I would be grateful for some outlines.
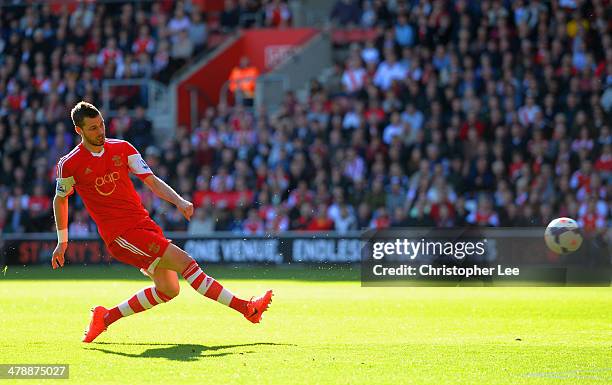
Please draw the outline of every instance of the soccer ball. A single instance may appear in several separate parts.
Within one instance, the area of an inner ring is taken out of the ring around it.
[[[563,217],[552,220],[547,227],[545,231],[545,241],[547,246],[554,252],[558,254],[566,254],[577,250],[581,246],[583,239],[582,235],[579,229],[578,223],[574,220],[570,218]]]

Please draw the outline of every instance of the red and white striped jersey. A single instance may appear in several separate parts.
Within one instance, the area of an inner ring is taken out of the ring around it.
[[[103,149],[100,153],[92,153],[81,143],[66,155],[60,159],[57,165],[57,175],[56,194],[63,197],[70,196],[75,190],[82,199],[87,210],[97,225],[100,235],[106,244],[110,244],[115,238],[128,229],[133,228],[141,221],[149,218],[149,213],[143,206],[139,197],[129,176],[130,171],[142,180],[153,174],[137,150],[128,142],[115,139],[106,139]]]

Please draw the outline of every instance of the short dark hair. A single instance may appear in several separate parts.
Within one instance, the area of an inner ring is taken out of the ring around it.
[[[94,118],[101,115],[100,111],[92,104],[84,101],[81,101],[75,105],[75,106],[71,111],[71,118],[74,125],[82,128],[84,122],[84,118]]]

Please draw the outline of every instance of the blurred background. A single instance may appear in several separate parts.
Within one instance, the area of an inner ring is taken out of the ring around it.
[[[164,230],[197,236],[226,231],[242,235],[261,235],[288,231],[334,231],[341,235],[354,230],[409,226],[544,226],[554,217],[567,216],[577,219],[587,234],[601,234],[612,226],[612,135],[610,128],[612,105],[612,9],[608,0],[512,1],[337,0],[35,1],[3,0],[0,13],[0,234],[55,232],[52,210],[56,162],[79,142],[68,112],[81,99],[98,105],[104,114],[108,137],[127,139],[142,153],[152,170],[196,206],[194,218],[187,223],[177,211],[135,180],[145,208]],[[77,194],[70,201],[70,237],[95,235],[96,229]]]

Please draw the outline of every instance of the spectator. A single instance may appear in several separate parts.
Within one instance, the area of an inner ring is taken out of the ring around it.
[[[146,109],[142,106],[136,106],[135,115],[131,123],[128,134],[129,136],[129,141],[138,149],[145,149],[151,145],[152,145],[153,133],[153,126],[151,121],[146,116]]]
[[[189,39],[194,45],[194,50],[197,52],[201,52],[205,48],[206,42],[208,35],[207,24],[202,20],[202,16],[201,12],[194,11],[191,16],[191,20],[189,28]]]
[[[481,226],[499,226],[499,218],[497,214],[492,209],[492,205],[489,199],[483,196],[478,200],[478,205],[476,210],[471,213],[467,216],[467,222],[473,224]],[[531,216],[527,213],[524,217],[528,218]]]
[[[361,52],[361,57],[364,62],[368,65],[377,65],[380,59],[380,55],[378,49],[376,48],[373,40],[370,39],[366,41],[365,46]]]
[[[299,215],[294,219],[292,223],[291,228],[298,231],[302,231],[306,230],[312,219],[312,212],[313,212],[311,204],[307,202],[301,204],[299,211]]]
[[[229,90],[242,99],[244,104],[252,107],[255,90],[256,81],[259,74],[257,67],[251,65],[248,57],[244,56],[240,60],[240,64],[232,69],[229,79]]]
[[[154,52],[155,48],[155,43],[154,39],[150,36],[149,29],[147,25],[141,25],[139,29],[139,34],[137,38],[132,45],[132,51],[135,55],[139,55],[145,53],[150,54]]]
[[[123,53],[119,50],[117,46],[117,42],[115,38],[110,38],[107,42],[106,46],[102,49],[98,55],[98,65],[105,67],[110,63],[115,64],[121,63],[123,59]]]
[[[397,22],[395,26],[395,37],[398,44],[402,47],[409,47],[413,45],[414,41],[414,30],[412,26],[408,22],[408,17],[404,14],[399,14]]]
[[[43,232],[51,230],[49,224],[51,221],[52,215],[51,211],[52,207],[52,203],[50,198],[44,188],[42,184],[36,184],[33,191],[33,194],[28,201],[29,221],[27,230],[33,232]]]
[[[353,26],[359,24],[361,12],[357,3],[353,0],[337,0],[332,8],[331,17],[332,22],[344,27],[345,26]]]
[[[172,51],[171,55],[172,59],[176,60],[181,62],[180,66],[184,64],[192,55],[194,51],[194,44],[189,37],[187,30],[180,30],[177,35],[176,39],[172,46]]]
[[[404,111],[401,116],[402,120],[406,123],[408,123],[412,131],[417,132],[421,130],[423,126],[424,120],[424,116],[422,112],[416,109],[415,105],[412,103],[408,103]]]
[[[354,149],[350,148],[347,152],[345,167],[344,171],[344,175],[352,180],[353,182],[357,180],[361,180],[365,178],[365,163],[362,157],[360,157]]]
[[[264,10],[265,12],[265,22],[266,26],[273,27],[285,27],[290,25],[291,19],[291,13],[289,8],[287,4],[284,0],[268,0]]]
[[[120,139],[127,139],[127,134],[130,128],[132,121],[131,117],[129,116],[127,107],[123,106],[119,109],[118,115],[110,120],[109,128],[109,132],[111,136]]]
[[[68,230],[71,236],[77,237],[86,237],[92,235],[92,229],[89,222],[88,218],[88,214],[83,210],[79,210],[74,214],[74,218],[70,222]]]
[[[266,221],[265,226],[267,232],[276,233],[282,232],[286,231],[290,229],[290,220],[286,210],[283,206],[276,206],[273,215]]]
[[[310,220],[306,228],[309,231],[328,231],[333,230],[334,226],[334,222],[329,218],[327,212],[327,208],[325,204],[319,204],[317,208],[316,216]]]
[[[358,92],[363,88],[367,75],[365,69],[361,65],[359,59],[354,58],[349,61],[348,68],[344,72],[342,76],[342,83],[345,91],[350,94],[354,94]]]
[[[24,193],[22,188],[18,186],[14,188],[13,195],[9,197],[6,203],[6,208],[8,211],[8,216],[7,225],[4,231],[11,233],[21,233],[26,231],[26,228],[29,222],[29,217],[27,209],[29,201],[29,196]]]
[[[389,89],[394,81],[398,81],[404,79],[406,75],[406,69],[398,62],[397,62],[395,54],[390,50],[385,53],[385,60],[378,67],[374,76],[374,84],[385,91]]]
[[[190,220],[187,231],[189,235],[198,236],[203,235],[207,235],[213,233],[215,228],[215,221],[213,216],[211,210],[200,207],[195,209],[194,213],[194,217]]]
[[[532,96],[528,96],[527,99],[526,104],[519,109],[518,113],[521,124],[525,125],[529,125],[534,123],[538,114],[541,114],[541,108],[535,104],[535,98]]]
[[[229,32],[235,29],[239,25],[240,19],[240,10],[236,4],[235,0],[224,0],[224,8],[220,16],[220,24],[224,32]]]
[[[376,211],[370,223],[369,229],[380,230],[385,229],[391,226],[391,219],[385,207],[379,207]]]
[[[261,23],[260,16],[259,16],[261,4],[258,0],[239,0],[240,19],[239,23],[242,28],[250,28],[257,24]]]
[[[406,193],[403,191],[399,180],[394,180],[391,184],[390,190],[387,194],[386,199],[386,207],[389,213],[395,213],[396,208],[403,208],[407,201],[406,197]]]
[[[401,121],[399,113],[395,112],[391,115],[391,119],[389,125],[384,129],[383,138],[384,143],[388,145],[392,142],[395,137],[401,136],[405,133],[404,126]]]
[[[250,209],[247,217],[244,221],[242,225],[242,229],[245,234],[250,235],[260,235],[264,234],[265,226],[264,228],[264,223],[260,218],[257,213],[256,209]]]
[[[371,28],[375,26],[376,20],[376,13],[374,9],[370,0],[363,0],[362,3],[362,11],[360,21],[360,25],[364,28]]]
[[[334,219],[334,229],[341,234],[345,234],[350,231],[357,229],[357,221],[355,217],[351,212],[346,204],[340,205],[340,210],[339,214]]]
[[[172,43],[175,44],[181,40],[180,34],[184,32],[188,33],[191,25],[191,22],[189,18],[185,13],[184,7],[182,2],[178,2],[175,9],[174,14],[172,18],[169,22],[167,27],[170,34]]]
[[[383,183],[381,179],[378,179],[373,182],[372,187],[370,191],[366,193],[364,201],[368,204],[369,207],[373,207],[377,208],[386,206],[386,195],[384,191],[384,187]]]

